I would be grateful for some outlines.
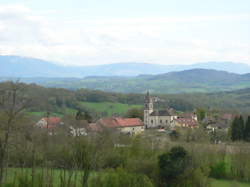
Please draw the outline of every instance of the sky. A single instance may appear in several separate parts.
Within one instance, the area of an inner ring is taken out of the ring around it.
[[[245,0],[0,0],[0,55],[15,55],[39,58],[59,63],[63,65],[91,65],[130,62],[138,62],[160,64],[189,64],[212,61],[228,61],[245,63],[250,65],[250,0]]]

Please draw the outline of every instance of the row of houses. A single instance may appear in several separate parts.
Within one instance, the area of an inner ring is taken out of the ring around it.
[[[144,110],[144,121],[138,118],[133,118],[111,117],[101,118],[94,123],[86,124],[86,122],[81,123],[84,124],[77,127],[75,126],[69,126],[70,133],[74,136],[85,135],[89,132],[100,132],[108,129],[113,130],[119,131],[120,133],[134,135],[139,134],[145,131],[145,129],[152,129],[150,128],[159,129],[172,129],[176,127],[181,127],[194,128],[198,127],[198,123],[196,115],[192,113],[184,114],[177,116],[175,111],[173,109],[161,110],[153,110],[154,103],[157,99],[150,96],[148,92],[145,97]],[[54,129],[65,125],[59,117],[45,117],[38,121],[36,125],[38,127],[47,129],[50,131],[54,131]]]
[[[196,115],[192,113],[184,114],[177,116],[173,109],[163,110],[159,111],[153,109],[153,99],[149,96],[149,92],[145,97],[144,121],[138,118],[133,118],[111,117],[101,118],[94,123],[90,123],[90,124],[85,121],[77,125],[71,126],[68,127],[69,132],[74,136],[86,135],[90,132],[101,132],[107,130],[114,130],[124,134],[136,135],[142,133],[147,129],[159,129],[163,130],[168,129],[172,129],[176,127],[181,127],[194,128],[198,127],[198,124]],[[37,122],[36,126],[41,128],[48,129],[50,132],[55,131],[54,129],[64,126],[64,124],[59,117],[49,117],[43,118]]]
[[[107,118],[102,118],[97,121],[98,122],[92,123],[87,123],[83,119],[82,123],[80,122],[83,125],[73,126],[69,126],[68,129],[70,133],[74,136],[87,135],[87,132],[92,132],[96,133],[101,132],[107,130],[112,130],[119,131],[120,133],[133,135],[138,134],[144,132],[145,128],[145,127],[142,121],[138,118],[129,118],[113,117],[109,117]],[[59,117],[53,117],[47,118],[43,118],[36,123],[36,126],[43,129],[47,129],[50,133],[56,129],[58,129],[63,126],[65,126],[62,124],[64,124]]]
[[[195,113],[187,113],[177,114],[173,109],[159,110],[154,110],[154,103],[157,99],[150,96],[148,92],[145,97],[144,108],[144,121],[138,118],[133,118],[111,117],[102,118],[93,123],[88,123],[84,121],[77,126],[69,126],[68,128],[70,133],[74,136],[86,135],[90,132],[98,133],[107,130],[114,130],[124,134],[128,134],[133,135],[139,134],[143,132],[147,129],[159,129],[162,131],[167,130],[171,130],[177,128],[199,128],[197,116]],[[51,131],[56,128],[63,126],[65,125],[59,117],[52,117],[48,118],[43,118],[35,125],[38,127],[47,129]],[[205,118],[202,123],[208,123],[207,128],[213,129],[219,126],[219,127],[224,128],[224,123],[220,122],[221,126],[216,123],[210,118]],[[227,120],[231,120],[233,116],[225,115],[225,119],[223,122]]]

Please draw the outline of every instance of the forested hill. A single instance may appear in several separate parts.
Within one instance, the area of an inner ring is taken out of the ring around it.
[[[81,89],[73,91],[61,88],[47,88],[31,84],[21,84],[26,96],[31,99],[32,103],[31,112],[44,112],[49,111],[64,114],[68,112],[74,112],[78,110],[88,110],[94,115],[100,115],[94,107],[99,107],[100,104],[114,106],[117,104],[121,106],[130,105],[126,108],[136,107],[143,107],[144,99],[144,94],[127,94],[107,92],[93,90]],[[221,110],[248,112],[250,109],[250,88],[229,92],[184,94],[151,94],[162,98],[161,102],[156,103],[156,107],[161,107],[165,108],[168,106],[180,111],[191,111],[196,108],[202,108],[223,109]],[[0,91],[4,90],[7,83],[0,83]],[[89,108],[89,103],[94,103],[93,107]],[[97,106],[96,103],[100,103]]]
[[[72,89],[73,90],[81,88],[85,88],[89,89],[106,91],[108,92],[131,93],[144,93],[148,90],[154,93],[198,93],[196,92],[208,93],[224,91],[231,91],[250,87],[250,74],[242,74],[229,73],[224,71],[220,71],[204,69],[193,69],[179,72],[172,72],[163,74],[155,75],[142,75],[135,77],[122,77],[112,76],[108,77],[104,76],[100,77],[96,76],[88,77],[80,79],[81,78],[21,78],[20,81],[28,83],[36,83],[43,86],[48,87],[56,87]],[[14,78],[0,78],[0,81],[8,80]]]

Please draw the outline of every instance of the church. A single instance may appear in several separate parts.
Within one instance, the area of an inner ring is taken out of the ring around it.
[[[171,113],[170,110],[154,110],[154,106],[155,98],[150,96],[149,93],[149,92],[146,93],[144,104],[144,124],[145,128],[171,128],[175,126],[174,121],[176,118],[177,120],[177,115]]]

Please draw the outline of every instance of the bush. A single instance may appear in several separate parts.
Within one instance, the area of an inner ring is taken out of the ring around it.
[[[211,171],[210,169],[210,177],[221,179],[219,178],[225,178],[226,176],[226,163],[223,161],[221,161],[215,164],[210,167]]]
[[[161,184],[164,186],[168,186],[169,184],[171,187],[171,183],[175,183],[176,179],[184,173],[188,165],[188,155],[186,151],[183,147],[178,146],[171,148],[170,152],[160,155],[158,159],[159,159],[158,166],[159,164],[159,172]]]
[[[124,167],[126,162],[126,158],[123,156],[116,153],[109,155],[105,158],[103,168],[113,168]]]

